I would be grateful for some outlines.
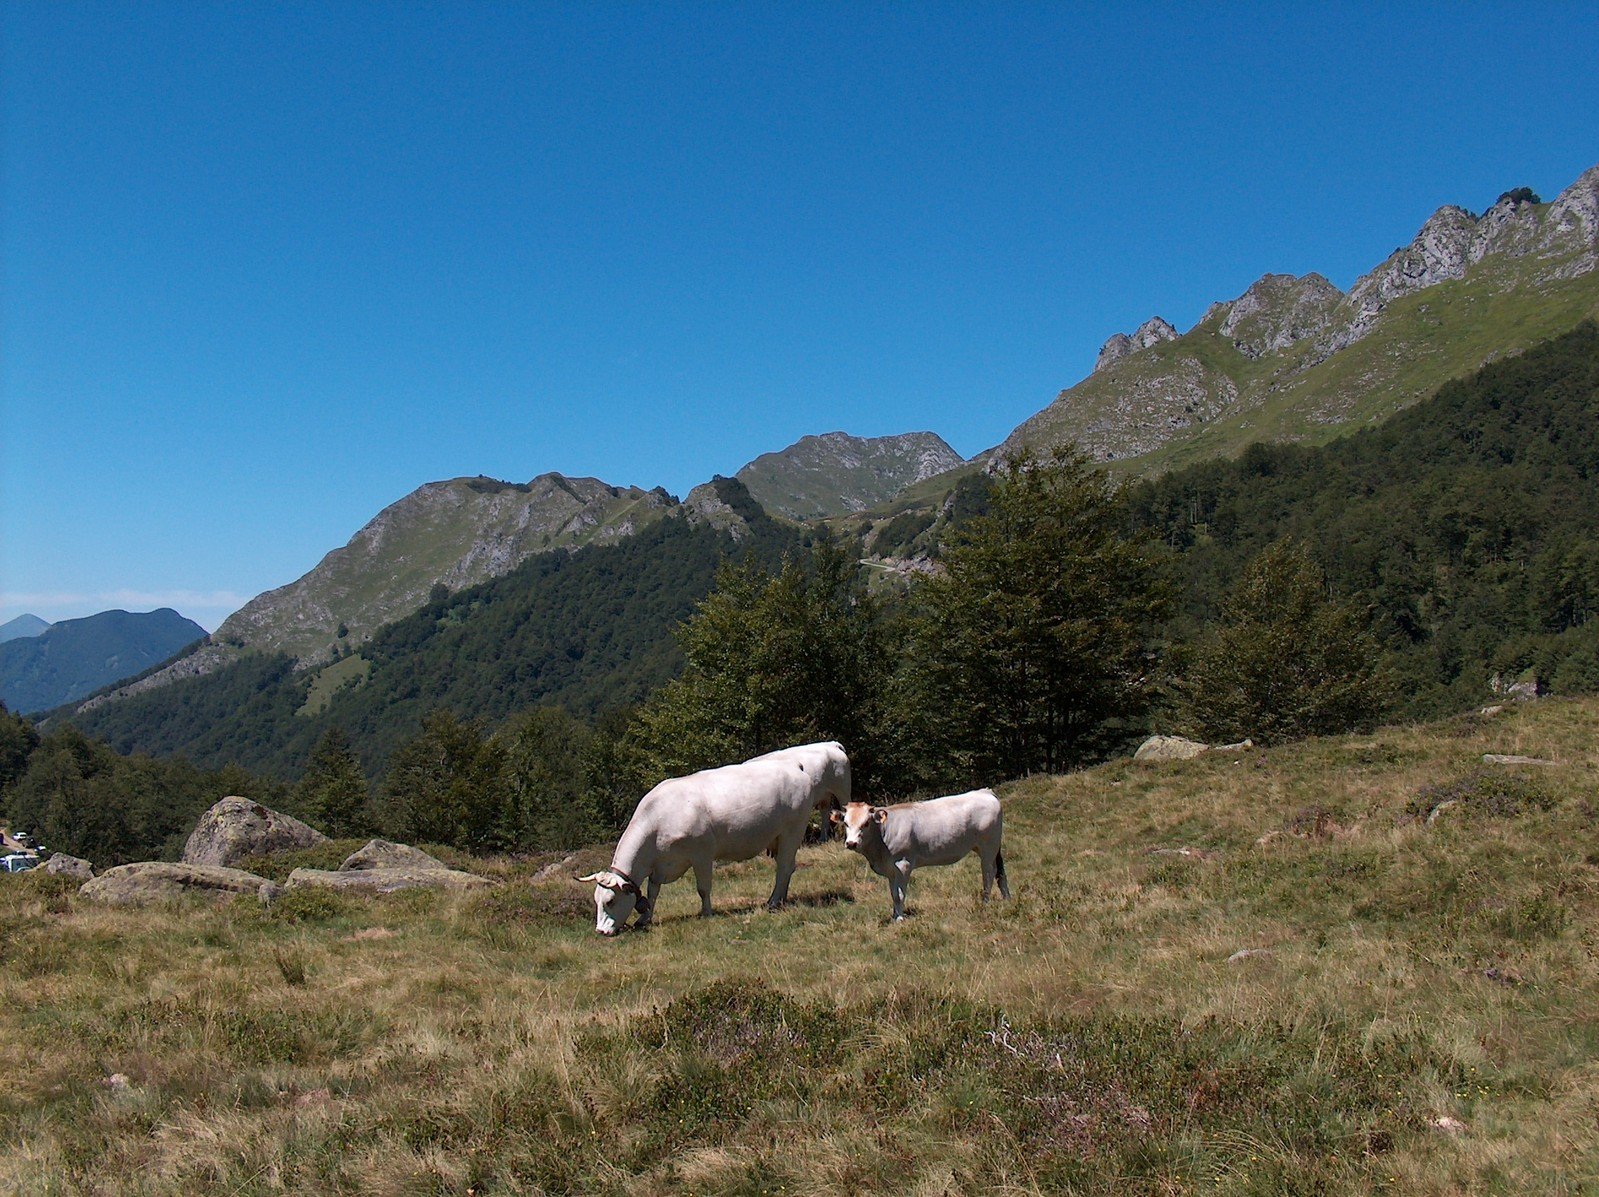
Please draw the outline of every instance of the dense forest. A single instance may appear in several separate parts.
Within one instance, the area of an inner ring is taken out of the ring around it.
[[[578,843],[613,835],[640,794],[659,778],[814,738],[840,738],[849,746],[861,791],[874,797],[934,792],[1075,766],[1126,750],[1152,728],[1268,742],[1465,709],[1514,679],[1573,693],[1599,683],[1599,328],[1590,323],[1519,356],[1492,364],[1384,424],[1319,449],[1257,444],[1235,461],[1209,463],[1123,488],[1073,450],[1015,458],[966,483],[940,523],[939,568],[898,593],[869,593],[853,545],[772,521],[733,483],[728,491],[750,531],[742,540],[674,518],[620,544],[537,558],[507,577],[437,600],[377,635],[344,661],[349,688],[331,695],[285,659],[249,658],[210,678],[100,707],[78,723],[119,750],[188,756],[203,765],[121,756],[59,721],[40,731],[8,715],[0,814],[113,860],[172,847],[180,812],[190,819],[220,789],[265,793],[328,830],[514,851]]]
[[[1569,692],[1599,688],[1599,523],[1599,328],[1589,321],[1571,333],[1444,386],[1438,394],[1381,424],[1318,449],[1257,443],[1236,460],[1200,464],[1130,489],[1128,527],[1155,533],[1176,552],[1181,576],[1181,607],[1167,638],[1178,645],[1192,640],[1214,620],[1224,595],[1252,559],[1274,543],[1288,538],[1310,547],[1333,593],[1369,611],[1373,631],[1392,656],[1397,716],[1422,717],[1456,711],[1484,697],[1494,674],[1506,682],[1531,672],[1542,687]]]

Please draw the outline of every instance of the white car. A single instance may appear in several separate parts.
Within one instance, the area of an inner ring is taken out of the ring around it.
[[[0,871],[8,873],[16,873],[26,871],[37,867],[40,862],[36,855],[16,853],[7,855],[0,859]]]

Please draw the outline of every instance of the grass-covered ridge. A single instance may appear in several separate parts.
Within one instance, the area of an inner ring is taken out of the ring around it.
[[[979,905],[976,864],[915,874],[909,923],[889,926],[882,883],[836,843],[804,850],[790,910],[762,913],[771,865],[757,860],[717,871],[717,918],[701,922],[691,885],[668,886],[655,930],[609,942],[594,937],[588,892],[566,878],[609,858],[602,844],[547,881],[529,881],[544,860],[474,864],[508,883],[488,894],[300,897],[267,911],[252,903],[134,913],[93,908],[52,878],[18,877],[0,886],[0,1187],[33,1193],[761,1193],[1577,1193],[1599,1181],[1599,1074],[1598,701],[1546,701],[1500,714],[1151,768],[1126,762],[1003,788],[1013,902]],[[1523,753],[1555,764],[1490,768],[1483,753]]]

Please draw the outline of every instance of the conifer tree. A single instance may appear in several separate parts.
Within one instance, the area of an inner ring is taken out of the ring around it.
[[[1148,701],[1155,629],[1171,602],[1166,560],[1158,544],[1125,532],[1120,492],[1074,448],[1039,457],[1019,454],[996,470],[984,513],[975,515],[951,536],[942,553],[944,569],[917,583],[905,666],[895,682],[896,773],[916,785],[984,784],[1038,770],[1056,771],[1099,754],[1125,735]]]
[[[367,822],[368,788],[365,776],[347,735],[341,727],[333,726],[324,733],[313,750],[306,770],[297,789],[298,806],[306,820],[332,838],[359,836],[369,830]]]
[[[1311,735],[1333,734],[1375,725],[1388,703],[1390,684],[1364,612],[1329,598],[1323,572],[1304,545],[1282,540],[1254,558],[1223,602],[1219,620],[1197,644],[1180,691],[1185,724],[1206,738],[1231,741],[1249,737],[1262,744]]]

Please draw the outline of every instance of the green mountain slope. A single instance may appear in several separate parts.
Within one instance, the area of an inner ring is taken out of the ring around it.
[[[1118,462],[1118,473],[1149,474],[1204,458],[1232,455],[1256,440],[1324,441],[1382,419],[1432,393],[1443,382],[1572,327],[1599,309],[1599,171],[1596,166],[1549,204],[1509,192],[1479,217],[1450,206],[1430,217],[1410,246],[1401,248],[1344,294],[1318,275],[1268,275],[1231,303],[1215,304],[1197,326],[1179,337],[1165,322],[1147,324],[1134,339],[1118,335],[1108,342],[1093,373],[1015,430],[1000,451],[1075,441],[1098,459]]]
[[[1599,689],[1599,352],[1599,327],[1589,321],[1572,332],[1450,384],[1382,424],[1322,447],[1257,444],[1236,460],[1216,460],[1170,473],[1130,490],[1134,523],[1157,532],[1177,552],[1189,630],[1212,618],[1220,595],[1260,549],[1286,536],[1311,544],[1337,592],[1370,609],[1386,644],[1397,654],[1402,708],[1412,714],[1446,713],[1489,698],[1493,674],[1508,682],[1530,668],[1545,685],[1570,692]]]
[[[49,625],[44,631],[0,643],[0,698],[10,710],[26,713],[47,710],[82,697],[158,664],[207,635],[201,626],[164,607],[144,614],[117,610]]]
[[[752,496],[769,512],[799,521],[858,512],[890,499],[908,487],[960,466],[964,460],[936,434],[923,432],[876,438],[859,438],[838,431],[806,437],[779,452],[763,454],[737,472],[736,476],[749,490]]]
[[[305,670],[284,653],[245,652],[214,670],[110,701],[89,703],[70,717],[81,729],[122,751],[185,755],[206,768],[232,763],[279,777],[297,776],[315,743],[329,726],[342,726],[371,770],[378,773],[393,749],[416,732],[424,715],[437,707],[492,723],[520,710],[548,702],[586,715],[638,702],[681,669],[681,656],[670,633],[711,587],[719,561],[749,554],[771,565],[798,542],[798,529],[765,516],[736,481],[721,478],[695,502],[715,500],[739,520],[739,535],[699,518],[688,503],[617,542],[536,554],[505,575],[421,605],[420,609],[375,631],[348,657]]]

